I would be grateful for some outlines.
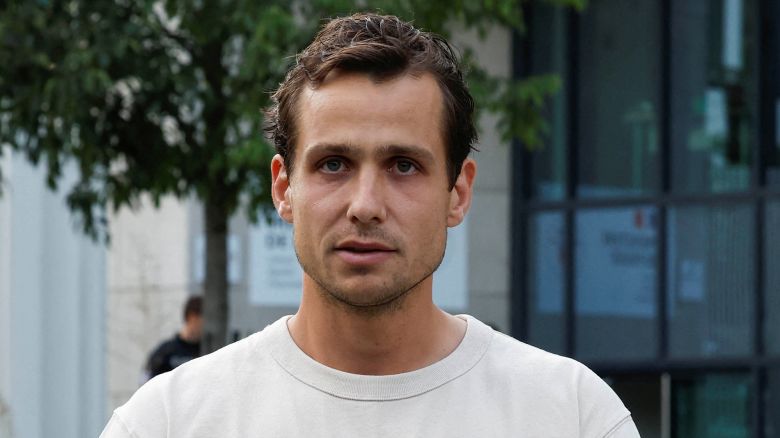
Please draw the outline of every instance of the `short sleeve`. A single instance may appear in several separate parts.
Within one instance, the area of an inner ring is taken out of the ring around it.
[[[129,431],[127,427],[118,415],[114,413],[99,437],[100,438],[138,438],[133,434]]]
[[[621,421],[613,430],[606,434],[604,438],[641,438],[635,424],[630,416]]]
[[[581,365],[581,373],[579,381],[578,396],[580,428],[580,436],[588,438],[621,437],[634,437],[639,435],[613,435],[627,420],[629,424],[633,424],[630,414],[618,396],[607,383],[585,366]]]

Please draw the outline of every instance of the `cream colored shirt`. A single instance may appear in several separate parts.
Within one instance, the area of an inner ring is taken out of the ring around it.
[[[288,333],[285,316],[262,331],[211,354],[189,362],[148,382],[124,405],[116,410],[101,436],[105,438],[218,437],[532,437],[635,438],[639,435],[627,409],[604,381],[578,362],[548,353],[496,332],[473,317],[463,315],[468,324],[465,337],[455,351],[437,363],[412,372],[385,376],[356,375],[329,368],[315,361],[298,348]]]

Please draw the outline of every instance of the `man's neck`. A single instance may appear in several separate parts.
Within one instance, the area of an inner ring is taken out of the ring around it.
[[[465,334],[466,322],[444,312],[434,305],[431,298],[431,279],[416,286],[422,289],[410,291],[398,308],[375,312],[364,312],[333,303],[304,281],[304,294],[298,313],[288,321],[288,328],[294,341],[306,354],[326,366],[350,373],[370,375],[389,375],[412,371],[432,364],[444,358],[456,348]]]

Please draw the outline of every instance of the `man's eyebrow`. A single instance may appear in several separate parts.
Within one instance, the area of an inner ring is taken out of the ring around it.
[[[427,149],[420,146],[400,144],[389,144],[379,147],[374,151],[374,155],[380,157],[402,156],[407,157],[424,162],[431,163],[435,161],[434,155]],[[335,143],[317,143],[306,148],[305,155],[326,155],[330,154],[337,155],[361,155],[365,152],[363,148],[351,144]]]
[[[330,143],[318,143],[305,148],[305,155],[310,155],[314,154],[319,155],[331,154],[338,155],[345,155],[349,154],[354,153],[357,148],[353,146],[348,144]]]
[[[382,156],[402,156],[412,158],[416,160],[429,163],[433,163],[435,159],[434,155],[427,149],[419,146],[413,145],[391,144],[380,147],[375,154]]]

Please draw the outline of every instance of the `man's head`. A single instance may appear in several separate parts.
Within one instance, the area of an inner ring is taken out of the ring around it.
[[[430,74],[438,83],[443,99],[442,133],[447,155],[447,168],[450,187],[454,184],[463,162],[473,147],[478,135],[473,121],[474,102],[464,82],[456,54],[447,42],[439,36],[421,31],[393,16],[362,13],[332,20],[323,27],[311,44],[298,55],[296,63],[273,96],[273,105],[266,111],[267,129],[277,150],[284,160],[288,173],[293,172],[296,151],[299,99],[302,89],[320,86],[329,74],[337,70],[365,74],[375,81],[383,81],[405,74],[416,76]]]
[[[183,331],[187,340],[196,341],[200,340],[202,332],[202,325],[203,321],[202,314],[202,298],[199,296],[190,296],[186,302],[183,311],[184,326]]]
[[[460,224],[470,205],[476,163],[467,156],[475,135],[471,123],[472,101],[458,71],[454,56],[444,41],[422,33],[392,17],[357,15],[328,23],[277,93],[276,124],[278,154],[272,159],[272,196],[280,217],[293,224],[296,254],[304,272],[304,299],[309,289],[350,309],[373,314],[389,309],[397,309],[407,295],[430,300],[432,276],[443,258],[448,228]],[[454,92],[441,83],[456,83]],[[422,68],[431,64],[439,69]]]

